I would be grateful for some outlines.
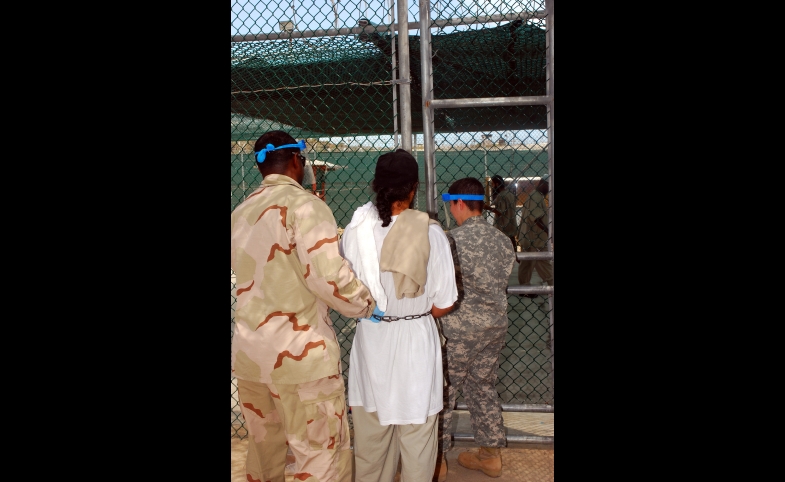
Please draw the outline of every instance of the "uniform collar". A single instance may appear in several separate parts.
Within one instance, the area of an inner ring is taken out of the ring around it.
[[[465,225],[468,223],[485,222],[481,213],[470,217],[465,220],[464,219],[463,225]]]
[[[280,174],[271,174],[264,177],[261,184],[264,186],[283,185],[289,184],[297,187],[304,190],[304,188],[294,180],[286,175]]]

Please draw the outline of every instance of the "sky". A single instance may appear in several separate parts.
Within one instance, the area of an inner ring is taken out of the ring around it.
[[[357,21],[361,18],[366,18],[376,25],[390,23],[389,0],[232,0],[232,35],[275,32],[280,31],[279,21],[294,20],[296,29],[303,30],[329,29],[336,27],[336,13],[338,28],[357,26]],[[439,0],[432,2],[431,20],[472,16],[511,13],[527,10],[544,10],[544,0],[519,1],[514,0]],[[419,1],[410,0],[408,7],[408,19],[410,24],[415,24],[419,18]],[[394,8],[394,14],[397,20],[397,8]]]

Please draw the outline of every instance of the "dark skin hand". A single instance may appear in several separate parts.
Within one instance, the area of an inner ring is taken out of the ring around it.
[[[433,304],[431,311],[431,313],[434,318],[438,318],[445,315],[451,311],[453,310],[454,305],[452,305],[446,308],[439,308],[434,305]]]

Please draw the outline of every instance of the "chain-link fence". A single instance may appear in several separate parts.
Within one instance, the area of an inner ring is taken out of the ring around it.
[[[398,51],[398,9],[391,1],[339,0],[235,0],[232,5],[232,172],[231,201],[232,209],[258,188],[262,179],[253,159],[253,142],[266,131],[278,128],[307,143],[306,155],[315,171],[316,188],[333,211],[340,229],[348,225],[355,208],[373,199],[370,184],[379,155],[407,145],[420,163],[420,187],[415,208],[425,212],[431,199],[429,213],[447,230],[456,225],[440,196],[454,180],[469,176],[484,180],[491,204],[490,177],[501,175],[517,199],[518,222],[524,202],[541,178],[552,173],[552,123],[547,106],[497,102],[433,110],[432,122],[423,111],[423,83],[427,99],[480,99],[547,95],[546,42],[547,17],[545,1],[501,2],[454,0],[431,2],[428,13],[431,18],[429,36],[420,36],[421,7],[415,0],[408,3],[408,52]],[[509,329],[500,361],[497,389],[506,409],[553,411],[552,294],[528,298],[508,293]],[[349,357],[356,321],[330,311],[342,353],[344,377],[348,374]],[[242,425],[236,383],[232,378],[232,436]],[[430,39],[430,58],[425,57],[430,78],[422,82],[421,38]],[[406,108],[404,85],[410,87],[411,113]],[[232,272],[232,330],[234,326],[235,284]],[[517,268],[513,268],[510,285],[517,285]],[[399,76],[408,63],[409,79]],[[535,275],[532,284],[542,281]]]

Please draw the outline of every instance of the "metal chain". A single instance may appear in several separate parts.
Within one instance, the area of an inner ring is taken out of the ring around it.
[[[431,314],[431,309],[427,312],[422,314],[416,315],[408,315],[403,317],[391,316],[384,316],[380,317],[376,315],[370,315],[374,318],[381,321],[392,322],[390,321],[407,320],[416,319]]]

